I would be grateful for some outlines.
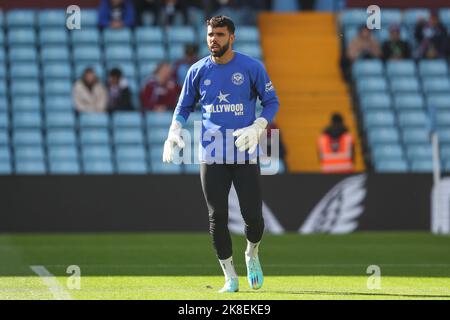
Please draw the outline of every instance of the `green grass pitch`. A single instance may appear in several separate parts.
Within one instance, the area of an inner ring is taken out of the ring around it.
[[[356,233],[348,235],[301,235],[265,236],[260,249],[260,257],[265,275],[264,287],[259,290],[250,290],[246,281],[244,257],[245,237],[233,235],[234,259],[240,279],[240,292],[233,294],[216,294],[223,284],[223,277],[212,248],[209,235],[196,233],[74,234],[0,234],[0,299],[48,299],[61,298],[61,291],[73,299],[401,299],[450,299],[450,237],[433,235],[426,233]],[[368,265],[378,265],[381,269],[381,289],[368,289],[367,284],[370,275],[366,273]],[[80,289],[71,289],[66,285],[74,278],[65,272],[69,265],[77,265],[81,268]],[[51,275],[47,277],[38,276],[29,266],[43,266]]]

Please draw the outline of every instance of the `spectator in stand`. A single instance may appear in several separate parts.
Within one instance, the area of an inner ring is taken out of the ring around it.
[[[133,5],[132,0],[102,0],[98,10],[98,14],[99,26],[102,28],[112,28],[116,29],[124,27],[135,27],[135,9]]]
[[[173,72],[170,64],[166,62],[163,62],[156,68],[151,79],[146,84],[141,93],[141,103],[143,111],[166,111],[175,109],[178,97],[180,93],[180,88],[172,77]]]
[[[91,68],[86,68],[83,73],[82,78],[75,82],[73,89],[73,97],[75,109],[80,112],[102,112],[106,111],[107,103],[107,92],[105,86],[98,80],[94,70]]]
[[[114,68],[110,71],[109,76],[107,89],[108,91],[108,104],[107,109],[109,112],[120,111],[128,111],[133,110],[133,106],[131,100],[131,93],[127,83],[126,79],[122,77],[122,73],[121,70],[117,68]]]
[[[405,41],[401,40],[400,35],[400,27],[397,25],[393,25],[389,28],[390,36],[389,40],[388,40],[383,43],[383,59],[388,60],[405,59],[409,59],[411,55],[411,50],[409,44]]]
[[[365,25],[364,25],[359,28],[358,34],[353,38],[348,46],[346,55],[347,59],[353,62],[358,59],[363,59],[380,58],[382,53],[380,46],[377,40],[373,36],[370,31]]]
[[[338,113],[332,114],[331,123],[323,132],[320,136],[318,142],[319,158],[322,172],[327,173],[350,173],[354,171],[354,144],[352,135],[349,133],[347,128],[344,124],[343,117]]]
[[[142,19],[142,14],[147,11],[153,14],[153,25],[156,26],[159,24],[160,11],[161,7],[161,0],[134,0],[135,10],[137,14],[136,17],[136,24],[140,26],[143,24]]]
[[[415,28],[415,38],[418,45],[415,51],[415,58],[420,59],[428,59],[443,58],[449,54],[449,41],[447,31],[444,25],[439,20],[437,13],[431,14],[428,22],[421,18]]]
[[[162,6],[162,12],[163,24],[165,26],[169,26],[174,25],[177,14],[181,14],[182,18],[182,23],[185,25],[189,24],[188,23],[188,16],[187,7],[185,1],[171,0],[164,0]]]
[[[177,83],[180,87],[182,86],[186,75],[188,70],[195,62],[199,60],[198,55],[198,46],[195,44],[185,44],[185,54],[183,58],[175,62],[173,69],[173,78],[176,79]]]

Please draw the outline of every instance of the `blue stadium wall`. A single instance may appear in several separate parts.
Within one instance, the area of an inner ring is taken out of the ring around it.
[[[0,232],[32,232],[163,231],[208,231],[208,215],[198,175],[146,175],[132,176],[120,175],[88,176],[79,175],[75,176],[0,176]],[[266,211],[270,212],[273,221],[266,219],[266,229],[274,231],[273,222],[277,223],[279,232],[310,232],[343,233],[355,231],[388,230],[430,230],[430,218],[432,179],[431,174],[376,174],[344,175],[286,174],[262,177],[263,198]]]

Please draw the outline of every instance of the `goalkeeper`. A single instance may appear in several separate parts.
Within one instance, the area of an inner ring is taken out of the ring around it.
[[[172,162],[175,146],[184,148],[184,142],[181,137],[181,129],[198,101],[202,104],[202,136],[199,153],[201,182],[209,213],[210,232],[215,250],[225,276],[225,286],[218,292],[237,292],[239,285],[232,257],[232,243],[228,228],[228,197],[232,182],[235,187],[244,221],[247,244],[245,255],[248,282],[251,288],[258,289],[263,285],[263,275],[258,256],[258,249],[264,230],[264,221],[262,215],[262,200],[259,179],[260,172],[257,148],[260,136],[270,121],[274,118],[279,106],[279,102],[267,73],[261,62],[246,55],[232,50],[235,37],[235,26],[231,19],[225,16],[216,16],[207,21],[207,44],[211,55],[200,60],[188,70],[164,147],[163,162]],[[263,109],[260,117],[256,118],[255,107],[257,96],[262,101]]]

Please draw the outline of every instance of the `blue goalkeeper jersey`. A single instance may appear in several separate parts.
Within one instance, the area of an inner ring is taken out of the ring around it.
[[[241,152],[235,147],[234,142],[236,138],[232,136],[233,130],[249,126],[256,120],[256,101],[258,96],[264,109],[260,116],[265,118],[270,123],[273,119],[279,107],[279,102],[273,86],[265,69],[261,62],[247,55],[234,51],[234,57],[227,64],[218,64],[213,61],[210,56],[204,58],[192,65],[186,76],[180,96],[174,114],[174,118],[184,124],[195,107],[196,103],[200,102],[202,109],[202,129],[199,156],[200,162],[213,163],[235,163],[244,160],[254,159],[258,152],[248,155],[247,151]]]

